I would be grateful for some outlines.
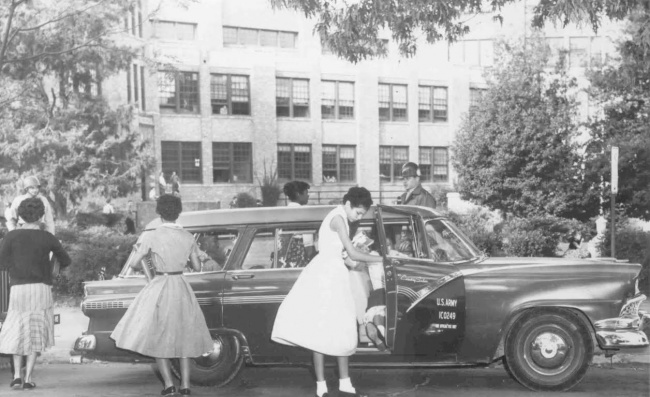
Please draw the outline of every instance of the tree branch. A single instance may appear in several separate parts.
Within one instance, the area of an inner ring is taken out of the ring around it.
[[[49,24],[55,23],[70,17],[74,17],[75,16],[86,12],[90,9],[99,5],[106,1],[105,0],[101,0],[92,5],[89,6],[84,9],[77,10],[68,14],[65,14],[37,25],[31,27],[21,28],[17,29],[16,32],[24,32],[33,30],[37,30]]]

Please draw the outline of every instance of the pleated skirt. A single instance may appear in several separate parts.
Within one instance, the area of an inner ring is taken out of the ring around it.
[[[0,353],[19,355],[27,355],[32,353],[41,352],[48,348],[54,346],[54,320],[53,299],[51,286],[41,283],[31,284],[15,285],[11,287],[8,311],[6,319],[0,332]]]

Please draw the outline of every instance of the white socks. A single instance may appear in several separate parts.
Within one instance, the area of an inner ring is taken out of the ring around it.
[[[341,379],[339,381],[339,390],[345,392],[354,394],[355,392],[356,394],[356,389],[352,386],[350,378],[348,377],[349,378]]]
[[[328,392],[326,381],[317,381],[316,384],[317,388],[316,393],[318,397],[322,397],[324,394]]]

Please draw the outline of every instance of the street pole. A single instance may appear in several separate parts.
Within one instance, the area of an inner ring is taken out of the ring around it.
[[[615,237],[616,233],[615,214],[615,198],[618,191],[618,168],[619,148],[616,146],[612,146],[611,153],[611,200],[610,198],[611,208],[610,210],[611,214],[611,257],[614,258],[616,257],[615,248]]]

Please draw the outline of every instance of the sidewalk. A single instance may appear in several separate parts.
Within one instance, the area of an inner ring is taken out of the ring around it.
[[[55,346],[42,354],[39,360],[44,363],[70,363],[70,352],[73,348],[74,342],[88,327],[88,319],[81,311],[79,306],[63,306],[59,307],[55,307],[55,314],[60,314],[60,324],[55,325]],[[597,349],[593,360],[593,364],[598,365],[602,365],[634,363],[639,363],[650,364],[650,347],[635,349],[628,350],[626,353],[619,353],[610,358],[606,358],[601,350]],[[640,309],[650,313],[650,302],[646,301],[642,305]],[[650,333],[650,325],[646,330],[646,334]]]

